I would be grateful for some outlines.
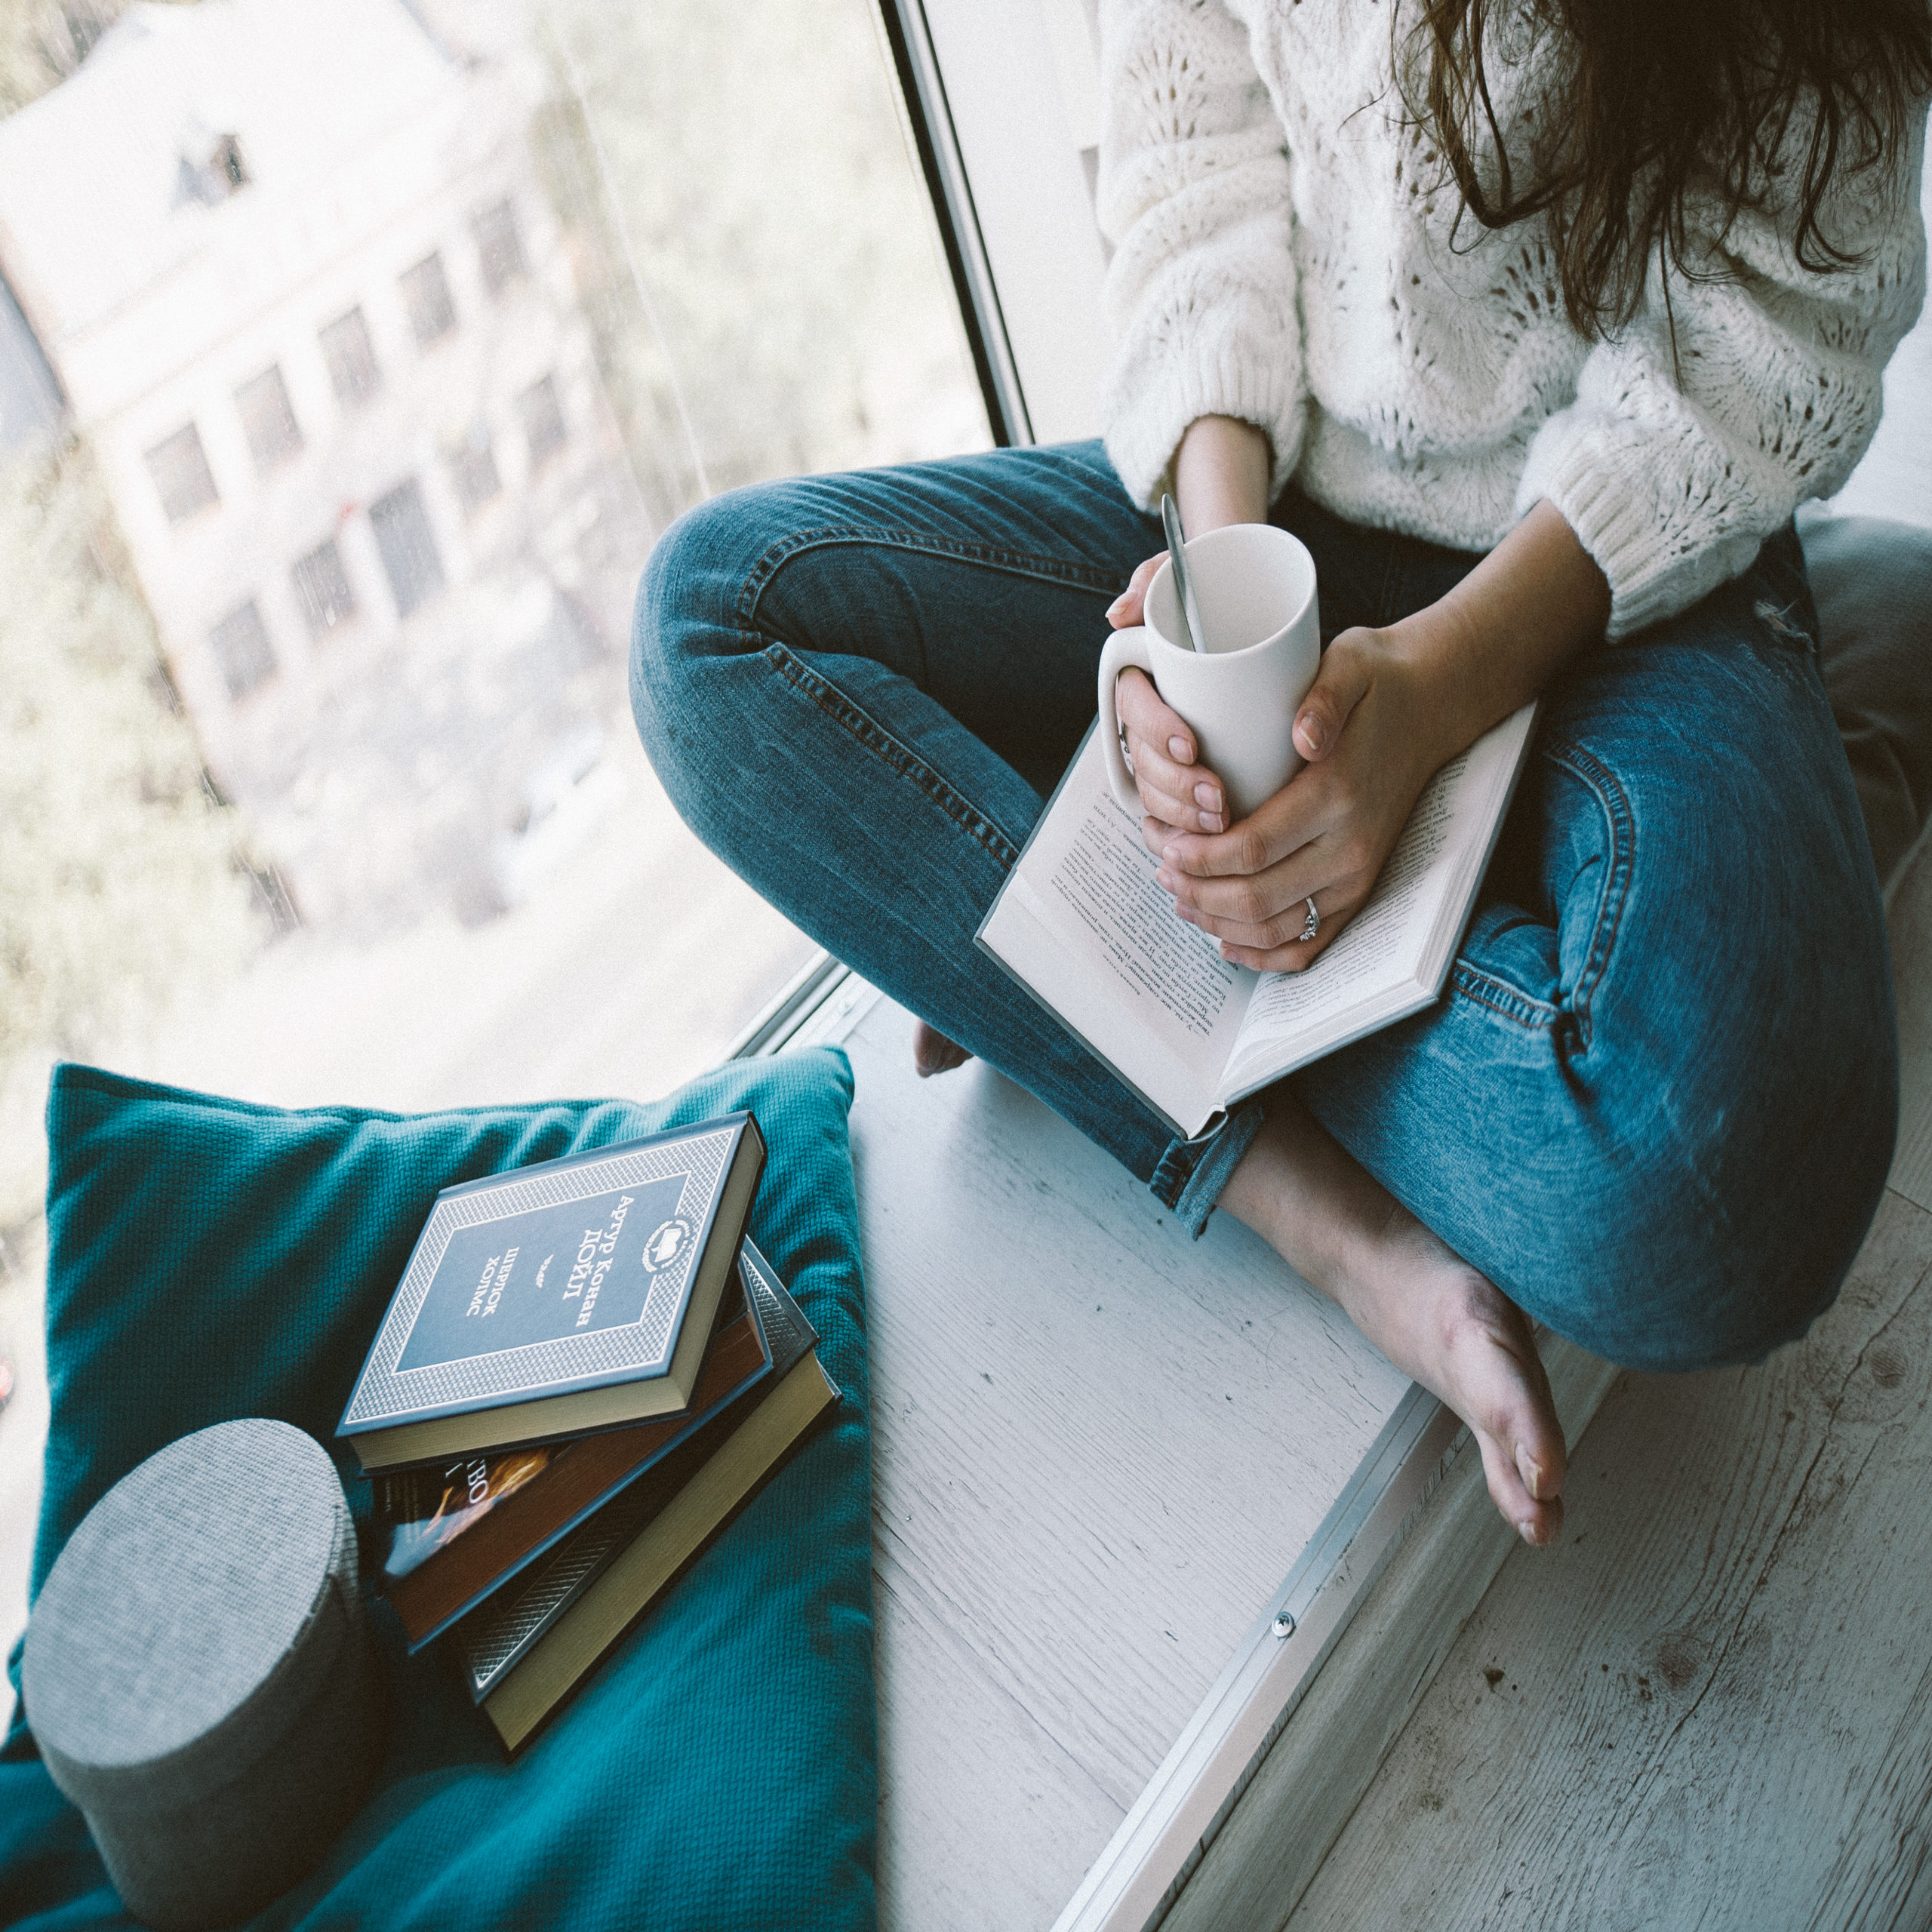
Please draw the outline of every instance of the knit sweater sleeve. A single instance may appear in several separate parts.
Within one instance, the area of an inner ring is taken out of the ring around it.
[[[1289,167],[1283,128],[1250,51],[1247,31],[1219,0],[1100,0],[1103,114],[1097,198],[1100,227],[1115,247],[1106,289],[1115,347],[1104,408],[1107,452],[1131,498],[1145,508],[1155,503],[1182,433],[1200,416],[1222,414],[1255,423],[1271,438],[1274,494],[1292,473],[1300,451],[1304,380],[1291,238]]]
[[[1837,272],[1810,272],[1795,260],[1789,208],[1741,212],[1726,232],[1712,211],[1702,224],[1705,276],[1670,275],[1668,292],[1654,263],[1642,309],[1626,330],[1592,349],[1580,371],[1575,401],[1544,422],[1532,440],[1515,500],[1518,515],[1546,497],[1561,511],[1608,580],[1613,599],[1608,635],[1622,637],[1677,614],[1749,566],[1760,543],[1806,499],[1832,494],[1842,485],[1877,428],[1884,365],[1919,311],[1926,282],[1926,233],[1917,205],[1926,112],[1922,103],[1898,155],[1862,171],[1841,168],[1820,216],[1825,238],[1856,262]]]

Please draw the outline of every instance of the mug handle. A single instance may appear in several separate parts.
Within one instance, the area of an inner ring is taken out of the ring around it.
[[[1118,674],[1127,668],[1139,668],[1153,680],[1154,665],[1145,626],[1132,626],[1113,632],[1104,647],[1099,666],[1097,701],[1101,747],[1111,786],[1117,801],[1128,811],[1144,816],[1145,811],[1135,781],[1123,756],[1115,688]]]

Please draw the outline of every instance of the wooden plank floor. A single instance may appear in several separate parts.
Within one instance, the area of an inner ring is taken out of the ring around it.
[[[1508,1927],[1891,1928],[1913,1932],[1932,1924],[1932,859],[1921,854],[1893,907],[1895,969],[1907,1041],[1906,1117],[1893,1186],[1840,1302],[1803,1343],[1753,1369],[1683,1378],[1620,1377],[1574,1458],[1570,1522],[1559,1549],[1513,1553],[1287,1924],[1296,1932],[1355,1927]],[[1291,1900],[1255,1922],[1278,1926]]]
[[[1138,1183],[1027,1095],[978,1064],[922,1084],[910,1072],[910,1018],[879,999],[845,1039],[857,1081],[852,1125],[865,1260],[874,1426],[875,1553],[881,1782],[879,1871],[882,1925],[934,1932],[982,1927],[1015,1932],[1051,1925],[1391,1414],[1407,1384],[1269,1249],[1225,1217],[1192,1244]]]

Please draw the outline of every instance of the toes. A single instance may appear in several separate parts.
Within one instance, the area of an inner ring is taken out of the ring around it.
[[[921,1079],[957,1068],[973,1057],[967,1051],[922,1020],[916,1027],[913,1044],[913,1057],[915,1072]]]
[[[1458,1410],[1472,1429],[1495,1440],[1502,1460],[1510,1465],[1515,1486],[1531,1501],[1548,1503],[1559,1498],[1567,1472],[1567,1452],[1547,1376],[1537,1351],[1527,1318],[1491,1287],[1481,1309],[1472,1309],[1451,1346],[1468,1407]]]
[[[1489,1491],[1500,1514],[1531,1547],[1541,1547],[1552,1543],[1561,1533],[1564,1512],[1560,1497],[1538,1499],[1527,1486],[1513,1457],[1494,1437],[1480,1429],[1472,1430],[1480,1448]]]

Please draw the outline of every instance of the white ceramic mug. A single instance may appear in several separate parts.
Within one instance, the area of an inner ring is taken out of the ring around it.
[[[1113,792],[1124,808],[1138,813],[1144,809],[1121,749],[1115,687],[1118,674],[1131,666],[1146,672],[1164,700],[1187,722],[1196,736],[1198,759],[1223,780],[1233,820],[1247,817],[1287,783],[1303,762],[1292,744],[1294,718],[1318,669],[1321,654],[1315,565],[1305,546],[1290,533],[1271,525],[1239,523],[1189,540],[1185,551],[1209,651],[1200,654],[1181,647],[1171,562],[1164,560],[1146,592],[1145,625],[1114,632],[1103,651],[1097,676],[1100,736]]]

